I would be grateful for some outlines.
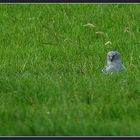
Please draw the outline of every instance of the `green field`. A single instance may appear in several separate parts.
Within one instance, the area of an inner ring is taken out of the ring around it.
[[[114,135],[118,136],[123,135],[140,135],[140,5],[131,4],[127,5],[117,4],[53,4],[39,5],[35,4],[13,5],[0,5],[0,127],[0,136],[5,135],[10,136],[16,135],[26,136],[24,135],[67,136],[85,136],[89,135],[93,136]],[[106,53],[111,50],[116,50],[120,52],[122,60],[128,71],[114,75],[104,75],[101,71],[106,64]],[[88,23],[95,25],[96,27],[82,26]],[[111,41],[112,44],[105,45],[106,41]],[[96,32],[102,32],[105,34],[96,34]]]

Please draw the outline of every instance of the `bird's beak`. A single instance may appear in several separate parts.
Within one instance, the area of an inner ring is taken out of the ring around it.
[[[112,62],[113,61],[113,57],[111,56],[109,56],[110,61]]]

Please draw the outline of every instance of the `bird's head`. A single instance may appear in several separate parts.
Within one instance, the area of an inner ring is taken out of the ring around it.
[[[116,51],[111,51],[107,53],[107,61],[109,62],[113,62],[111,63],[116,62],[121,62],[120,53]]]

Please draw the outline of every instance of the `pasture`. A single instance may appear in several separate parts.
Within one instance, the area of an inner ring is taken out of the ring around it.
[[[7,136],[67,136],[105,136],[140,135],[140,17],[140,5],[130,4],[45,4],[41,5],[35,4],[21,4],[17,5],[11,4],[0,5],[0,119],[0,136]],[[101,71],[106,64],[106,53],[111,50],[116,50],[120,52],[123,63],[127,67],[127,72],[123,72],[115,75],[104,75]]]

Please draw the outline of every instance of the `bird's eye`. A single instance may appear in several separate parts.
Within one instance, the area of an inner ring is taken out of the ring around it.
[[[113,57],[114,58],[118,55],[114,54]]]

